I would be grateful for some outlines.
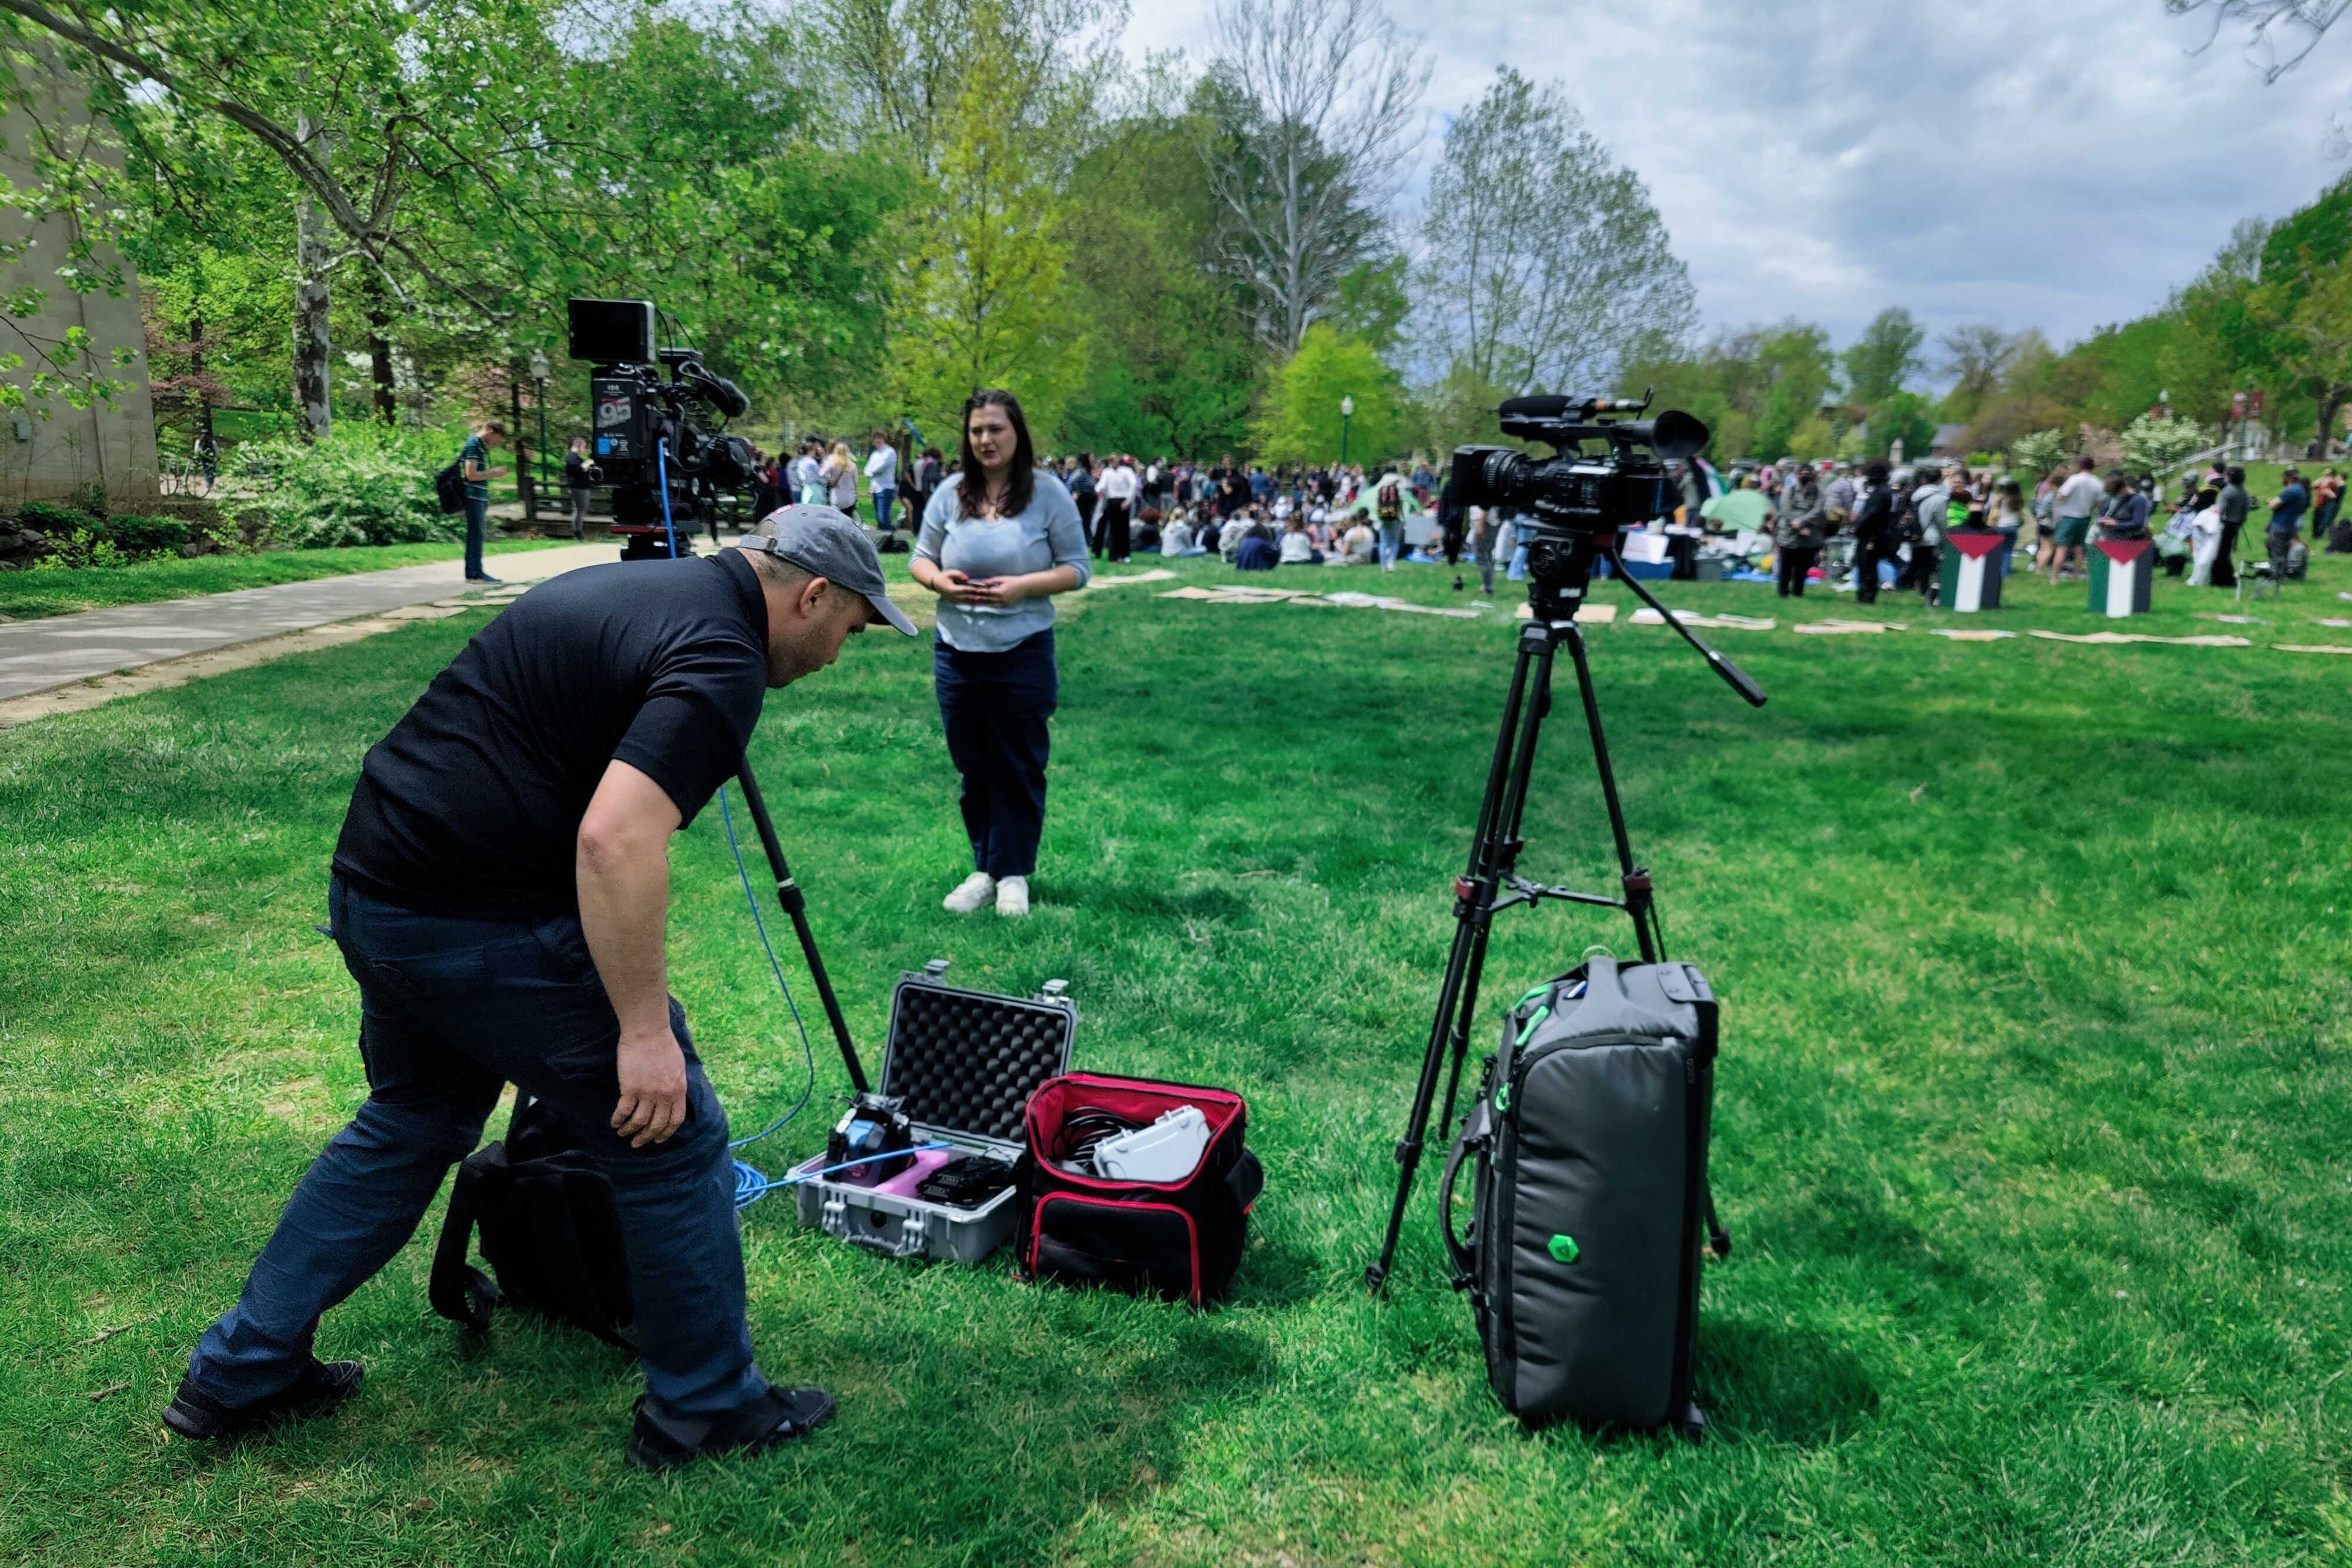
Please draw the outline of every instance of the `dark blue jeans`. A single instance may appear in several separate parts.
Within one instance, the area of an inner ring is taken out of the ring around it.
[[[961,778],[961,809],[977,869],[993,877],[1027,876],[1034,871],[1045,816],[1050,718],[1057,704],[1058,685],[1054,633],[1050,627],[998,653],[961,651],[940,640],[935,650],[936,690],[950,757]]]
[[[885,488],[872,493],[872,505],[877,529],[885,533],[891,531],[897,490]]]
[[[465,507],[466,529],[464,574],[468,580],[484,575],[483,556],[487,514],[488,500],[487,495],[476,496],[468,493]]]
[[[335,880],[330,886],[331,927],[362,993],[361,1049],[371,1094],[304,1175],[234,1308],[205,1333],[189,1363],[195,1386],[234,1408],[285,1388],[305,1365],[320,1317],[383,1268],[410,1239],[452,1165],[472,1151],[506,1082],[546,1100],[612,1181],[623,1227],[648,1393],[657,1413],[689,1417],[722,1414],[759,1396],[766,1387],[750,1346],[727,1121],[691,1045],[682,1008],[671,998],[671,1024],[688,1062],[688,1117],[668,1141],[633,1150],[608,1124],[617,1099],[617,1023],[574,915],[530,922],[428,915],[384,904]]]

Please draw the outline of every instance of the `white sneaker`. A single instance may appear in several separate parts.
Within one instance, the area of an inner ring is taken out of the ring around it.
[[[943,899],[942,905],[947,911],[961,914],[973,913],[987,904],[996,894],[998,885],[994,878],[985,873],[974,872]]]
[[[996,909],[1001,915],[1016,918],[1027,915],[1031,907],[1026,877],[1010,876],[998,883],[996,890]]]

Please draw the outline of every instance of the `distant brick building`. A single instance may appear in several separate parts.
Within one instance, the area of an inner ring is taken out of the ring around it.
[[[153,499],[158,490],[156,441],[136,276],[127,261],[107,251],[100,259],[121,265],[126,280],[120,295],[73,293],[55,275],[70,233],[64,219],[51,218],[36,225],[14,209],[0,209],[0,238],[12,247],[29,237],[33,245],[14,264],[0,264],[0,291],[38,287],[47,297],[39,313],[22,319],[0,318],[0,351],[22,355],[26,364],[0,375],[22,389],[29,386],[42,352],[62,341],[76,326],[87,331],[93,352],[73,371],[78,379],[103,376],[130,383],[112,401],[79,410],[56,396],[22,410],[0,409],[0,505],[85,496],[94,487],[122,506]],[[34,114],[12,102],[0,120],[0,173],[22,185],[34,179],[18,154],[46,129],[51,136],[88,124],[81,85],[67,73],[18,66],[20,78],[33,90]],[[116,350],[131,350],[131,362],[118,367],[110,361]]]

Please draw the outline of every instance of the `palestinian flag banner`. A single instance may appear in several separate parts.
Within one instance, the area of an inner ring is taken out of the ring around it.
[[[2006,537],[1996,531],[1952,531],[1946,534],[1946,546],[1939,566],[1940,601],[1944,608],[1965,613],[1998,608],[2000,601],[2000,549]]]
[[[2095,539],[2088,560],[2089,571],[2088,610],[2109,618],[2121,618],[2149,612],[2153,567],[2156,557],[2154,539],[2145,538],[2122,540]]]

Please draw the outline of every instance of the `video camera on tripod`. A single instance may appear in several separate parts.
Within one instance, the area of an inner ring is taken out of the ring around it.
[[[1704,423],[1677,410],[1643,421],[1644,399],[1523,397],[1500,405],[1503,434],[1554,447],[1549,458],[1498,445],[1458,447],[1448,483],[1451,506],[1512,507],[1528,530],[1530,620],[1522,629],[1466,866],[1451,885],[1456,925],[1396,1163],[1400,1171],[1380,1252],[1365,1275],[1375,1292],[1387,1283],[1433,1112],[1441,1130],[1453,1125],[1496,915],[1548,902],[1621,911],[1630,921],[1639,961],[1622,965],[1603,948],[1520,996],[1463,1120],[1444,1172],[1441,1209],[1455,1286],[1470,1292],[1493,1385],[1505,1406],[1532,1426],[1564,1418],[1696,1434],[1705,1423],[1692,1395],[1700,1239],[1719,1258],[1730,1246],[1714,1214],[1706,1166],[1717,1034],[1717,999],[1697,968],[1668,961],[1650,872],[1634,858],[1578,614],[1598,561],[1669,623],[1752,706],[1765,703],[1764,691],[1672,614],[1624,567],[1618,535],[1665,514],[1672,502],[1666,460],[1694,457],[1710,436]],[[1619,872],[1618,888],[1606,894],[1538,883],[1517,869],[1542,724],[1550,712],[1554,654],[1564,647],[1570,658]],[[1475,1170],[1476,1213],[1467,1242],[1454,1237],[1451,1194],[1465,1166]]]
[[[714,517],[718,497],[751,486],[755,457],[749,440],[722,433],[723,422],[747,413],[750,401],[735,383],[709,371],[698,350],[657,345],[657,307],[650,300],[574,299],[569,300],[569,351],[572,358],[591,362],[592,455],[610,488],[614,531],[625,538],[624,559],[667,557],[674,538],[683,553],[696,524]]]

